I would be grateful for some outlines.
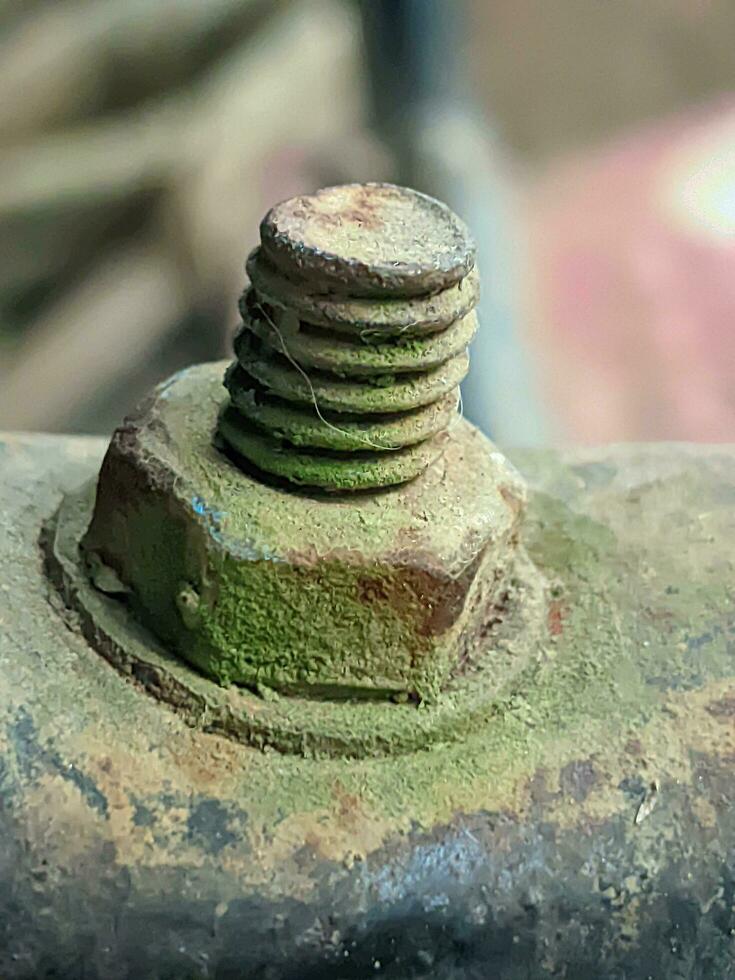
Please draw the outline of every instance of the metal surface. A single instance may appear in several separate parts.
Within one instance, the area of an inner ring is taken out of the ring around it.
[[[444,410],[450,394],[456,408],[459,385],[470,367],[467,347],[477,331],[477,317],[466,304],[477,298],[476,275],[463,287],[474,268],[474,244],[466,226],[443,204],[416,191],[387,184],[367,183],[336,186],[290,199],[272,208],[260,224],[261,244],[247,261],[252,283],[241,300],[242,327],[234,341],[236,360],[225,379],[232,400],[221,416],[218,432],[223,443],[256,468],[301,487],[340,491],[382,488],[407,482],[441,460],[445,440],[440,438],[453,414]],[[465,310],[465,315],[446,322],[447,313]],[[394,439],[386,443],[386,427]]]
[[[411,337],[442,330],[468,314],[477,304],[479,297],[479,278],[476,268],[456,285],[431,295],[407,298],[389,298],[377,303],[369,299],[350,298],[306,292],[297,281],[293,282],[280,274],[260,255],[260,249],[256,248],[247,259],[247,273],[256,289],[266,303],[276,306],[283,305],[294,311],[301,319],[336,332],[359,336],[374,342],[399,334]]]
[[[405,414],[362,416],[339,415],[325,410],[321,412],[322,419],[306,406],[255,397],[255,392],[248,384],[248,377],[238,365],[230,365],[225,375],[225,385],[229,391],[232,404],[242,416],[253,421],[258,428],[279,432],[291,445],[357,452],[366,448],[394,450],[396,446],[409,446],[432,437],[445,430],[456,417],[460,401],[456,389],[428,405]]]
[[[474,311],[452,322],[443,330],[416,337],[409,335],[410,343],[396,343],[395,338],[383,337],[382,342],[362,327],[356,327],[353,339],[312,329],[313,323],[306,326],[294,316],[289,323],[279,323],[280,338],[272,324],[258,315],[258,296],[250,289],[239,306],[248,328],[261,340],[279,350],[283,340],[291,357],[304,367],[333,372],[341,376],[375,377],[387,374],[417,372],[440,366],[451,358],[463,353],[474,338],[478,327],[477,316]]]
[[[533,646],[534,662],[488,720],[460,743],[389,759],[312,760],[251,748],[189,725],[185,716],[144,691],[134,672],[125,678],[86,643],[45,579],[38,535],[63,495],[96,474],[104,447],[100,441],[16,436],[0,442],[0,975],[7,977],[184,977],[322,980],[379,976],[519,980],[556,977],[631,980],[735,976],[735,627],[733,556],[735,453],[725,448],[637,447],[514,456],[532,487],[523,540],[552,584],[544,636]]]
[[[449,288],[467,275],[475,265],[475,246],[467,226],[444,204],[415,190],[390,184],[367,182],[325,188],[309,195],[298,196],[273,207],[260,224],[261,247],[267,258],[287,276],[296,275],[308,283],[310,292],[335,292],[354,297],[374,297],[423,295]]]
[[[468,672],[486,621],[493,618],[512,572],[525,493],[518,475],[484,437],[461,419],[437,437],[442,459],[411,482],[381,493],[308,494],[263,481],[213,446],[213,434],[225,431],[236,448],[238,435],[253,440],[246,426],[229,433],[222,361],[194,367],[162,384],[114,434],[96,485],[96,501],[83,503],[85,523],[94,511],[88,535],[81,524],[73,540],[76,552],[81,539],[92,577],[102,591],[122,596],[147,626],[173,650],[214,679],[344,702],[333,712],[303,704],[265,713],[239,698],[229,701],[229,715],[281,716],[298,732],[312,751],[322,748],[307,732],[312,715],[322,715],[322,739],[369,746],[416,743],[415,712],[355,710],[344,699],[378,700],[402,694],[404,698],[435,700],[452,674]],[[380,467],[406,465],[405,451],[360,457],[361,473],[377,467],[376,483],[385,479]],[[344,477],[351,460],[324,455],[332,483]],[[398,738],[390,720],[404,718]],[[495,685],[481,684],[486,701]],[[448,735],[446,724],[434,736]],[[294,454],[283,454],[285,467]]]
[[[246,330],[236,336],[235,350],[239,364],[268,391],[282,398],[313,406],[315,398],[319,407],[332,411],[366,415],[409,411],[430,404],[456,388],[467,372],[469,356],[466,350],[447,358],[439,367],[411,373],[400,372],[395,379],[391,376],[373,383],[354,377],[342,378],[337,372],[307,376],[289,361],[273,357],[272,349],[265,349],[253,339],[252,331]]]

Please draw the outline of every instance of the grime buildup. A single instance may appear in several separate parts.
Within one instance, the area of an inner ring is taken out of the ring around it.
[[[241,300],[242,327],[235,339],[236,358],[224,377],[230,397],[220,416],[218,432],[235,457],[293,484],[335,491],[367,489],[404,483],[425,470],[443,451],[441,435],[457,415],[460,383],[469,369],[467,348],[477,329],[478,278],[474,268],[475,248],[466,226],[444,205],[416,191],[387,184],[340,185],[272,207],[261,224],[261,242],[246,264],[251,283]]]

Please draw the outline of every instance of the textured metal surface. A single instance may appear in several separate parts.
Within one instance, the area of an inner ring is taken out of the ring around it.
[[[475,246],[467,227],[446,205],[418,191],[389,184],[367,183],[341,185],[290,199],[272,208],[261,222],[261,247],[273,264],[287,275],[295,274],[308,282],[312,292],[331,291],[351,296],[405,296],[437,292],[453,285],[467,275],[474,265]]]
[[[533,488],[524,540],[555,585],[538,667],[544,685],[522,681],[488,724],[460,744],[394,760],[310,761],[251,749],[189,727],[183,718],[111,668],[80,636],[43,578],[39,530],[63,494],[95,474],[104,446],[98,441],[9,436],[0,443],[0,974],[4,977],[181,977],[331,980],[365,977],[530,980],[558,977],[628,980],[735,977],[735,621],[732,550],[735,456],[729,449],[635,448],[517,456]]]
[[[342,378],[337,374],[324,374],[314,373],[308,377],[291,363],[280,359],[275,359],[256,342],[249,330],[237,335],[235,346],[239,364],[269,391],[285,399],[313,406],[315,399],[320,408],[338,412],[365,414],[388,414],[400,411],[409,411],[432,403],[457,387],[466,374],[469,364],[469,356],[465,351],[449,358],[437,367],[425,371],[409,374],[402,373],[384,383],[380,379],[375,384],[352,378]]]
[[[251,423],[251,416],[243,416],[231,405],[222,411],[218,425],[218,436],[226,444],[232,459],[241,463],[248,470],[256,470],[299,487],[318,488],[330,493],[351,492],[389,488],[406,483],[416,478],[439,459],[446,444],[446,434],[440,432],[437,437],[403,446],[390,445],[384,452],[379,443],[369,445],[369,434],[360,435],[365,444],[352,455],[330,456],[309,447],[305,449],[287,448],[257,430]],[[282,439],[283,430],[279,425],[275,430]],[[324,436],[317,440],[323,444]]]
[[[416,711],[415,702],[369,697],[369,691],[351,688],[352,701],[338,683],[332,684],[332,699],[297,690],[281,698],[267,684],[269,673],[264,669],[257,687],[224,687],[192,669],[128,613],[123,595],[107,595],[93,585],[79,553],[79,542],[87,528],[94,500],[91,486],[86,485],[80,494],[68,494],[43,539],[49,574],[66,604],[78,615],[79,629],[93,647],[125,676],[133,675],[147,691],[174,707],[190,726],[258,748],[270,747],[284,753],[312,758],[363,758],[405,754],[462,739],[495,712],[498,698],[528,662],[527,652],[543,632],[546,581],[536,573],[525,555],[517,556],[512,569],[518,580],[502,592],[502,607],[490,603],[481,622],[482,644],[471,646],[469,634],[458,653],[457,669],[442,697]],[[491,649],[496,644],[517,652],[510,658],[510,669],[499,670]],[[350,651],[364,668],[364,646],[355,633]]]
[[[395,696],[432,701],[462,664],[466,674],[478,637],[510,579],[525,492],[517,473],[479,432],[459,419],[450,434],[442,434],[442,462],[389,493],[299,494],[243,471],[212,445],[213,433],[227,424],[221,362],[193,367],[157,388],[144,406],[115,432],[101,470],[89,534],[78,531],[100,589],[123,595],[160,639],[219,683],[237,682],[315,697],[327,692],[332,699],[361,696],[369,702]],[[405,732],[397,740],[391,721],[403,713],[345,712],[323,718],[324,739],[389,748],[392,741],[415,745],[416,732]],[[344,478],[352,491],[361,474],[371,473],[369,460],[356,475],[339,468],[341,461],[325,457],[333,483]],[[287,711],[290,730],[298,734],[301,708]],[[228,705],[233,716],[252,713],[252,703]],[[387,453],[387,460],[406,465],[404,453]],[[486,700],[496,684],[483,685]],[[224,429],[236,447],[238,436]],[[262,723],[272,712],[258,712]]]
[[[472,277],[475,247],[464,224],[444,205],[411,189],[369,182],[333,187],[285,201],[271,210],[261,224],[261,244],[246,263],[252,284],[239,302],[243,323],[234,343],[237,365],[225,378],[233,400],[222,416],[218,434],[240,457],[261,470],[297,485],[334,491],[394,486],[411,480],[440,458],[445,440],[437,438],[441,429],[415,422],[415,412],[455,394],[470,365],[467,349],[477,330],[477,318],[469,304],[477,299],[477,276]],[[374,441],[358,427],[366,421],[371,428],[391,429],[394,442]],[[347,428],[324,414],[347,415]],[[433,424],[445,417],[443,412],[430,411]]]
[[[479,297],[479,276],[475,268],[460,282],[440,292],[427,296],[387,298],[377,302],[373,299],[343,297],[338,295],[311,293],[306,282],[296,277],[289,279],[278,272],[256,248],[249,257],[246,265],[248,276],[264,301],[275,307],[284,306],[292,310],[306,322],[369,341],[376,341],[396,335],[411,337],[439,331],[468,314],[477,304]]]
[[[282,320],[276,325],[257,315],[257,296],[251,289],[246,294],[240,308],[247,328],[279,354],[285,344],[290,356],[302,366],[335,373],[342,376],[356,375],[362,377],[421,371],[436,367],[465,351],[474,338],[478,328],[477,314],[473,311],[457,320],[443,331],[402,343],[387,341],[378,344],[374,337],[368,345],[360,335],[351,339],[315,330],[293,317],[290,322]]]
[[[269,395],[254,382],[238,364],[232,364],[225,373],[225,386],[229,391],[232,404],[241,415],[255,423],[256,428],[280,433],[290,445],[358,452],[367,448],[393,450],[398,446],[408,446],[432,437],[449,427],[450,423],[458,418],[459,392],[455,389],[436,401],[408,413],[381,415],[356,415],[322,410],[320,419],[311,407],[288,402]]]

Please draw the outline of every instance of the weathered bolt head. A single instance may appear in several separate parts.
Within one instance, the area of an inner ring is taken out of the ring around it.
[[[411,483],[374,494],[308,495],[270,485],[240,469],[212,443],[226,393],[221,385],[223,363],[192,367],[159,387],[145,405],[115,432],[101,471],[94,514],[82,548],[101,589],[125,590],[136,614],[173,650],[216,680],[329,697],[416,695],[431,699],[462,665],[502,593],[513,558],[525,491],[514,470],[481,434],[462,419],[446,434],[442,457]]]

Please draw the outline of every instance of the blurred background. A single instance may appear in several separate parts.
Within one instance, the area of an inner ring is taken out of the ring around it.
[[[227,356],[244,279],[243,260],[256,239],[259,218],[272,203],[294,193],[345,180],[384,179],[411,184],[450,202],[476,233],[483,276],[482,325],[464,395],[465,413],[503,444],[535,444],[666,439],[735,440],[735,4],[728,0],[352,0],[0,0],[0,429],[108,432],[152,384],[190,362]]]

